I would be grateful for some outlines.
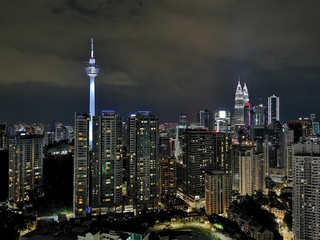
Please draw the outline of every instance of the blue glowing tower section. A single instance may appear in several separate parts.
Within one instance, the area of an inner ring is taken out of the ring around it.
[[[98,74],[99,73],[99,69],[95,62],[94,56],[93,45],[93,36],[91,39],[91,55],[89,61],[88,63],[87,61],[85,68],[86,72],[90,79],[90,94],[89,111],[91,118],[90,116],[89,131],[89,146],[90,150],[92,149],[93,137],[93,118],[95,115],[95,78]]]

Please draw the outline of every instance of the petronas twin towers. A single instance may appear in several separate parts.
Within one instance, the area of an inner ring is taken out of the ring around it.
[[[232,125],[236,130],[238,128],[235,126],[243,125],[244,123],[244,105],[249,102],[249,96],[247,87],[245,82],[243,88],[242,87],[240,81],[238,81],[238,84],[236,89],[235,100],[235,104],[234,113],[231,126]]]

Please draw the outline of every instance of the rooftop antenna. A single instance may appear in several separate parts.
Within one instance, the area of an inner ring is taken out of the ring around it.
[[[91,58],[94,58],[94,54],[93,45],[93,35],[91,38]]]

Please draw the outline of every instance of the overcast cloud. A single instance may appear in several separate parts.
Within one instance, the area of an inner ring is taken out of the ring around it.
[[[161,121],[177,121],[179,113],[186,113],[191,121],[195,119],[197,109],[226,110],[233,111],[234,95],[239,75],[247,84],[252,104],[266,103],[268,96],[274,94],[280,96],[281,120],[286,121],[302,116],[308,116],[312,111],[320,118],[319,103],[320,69],[320,16],[318,12],[320,1],[300,1],[208,0],[67,0],[48,0],[10,1],[1,1],[0,18],[1,36],[0,41],[1,65],[0,82],[0,122],[47,122],[52,116],[63,122],[72,124],[74,111],[88,112],[89,80],[85,73],[84,62],[88,60],[90,55],[90,36],[94,35],[95,45],[95,59],[101,69],[96,81],[97,95],[97,110],[108,109],[115,109],[125,117],[130,113],[142,109],[149,109],[159,116]]]

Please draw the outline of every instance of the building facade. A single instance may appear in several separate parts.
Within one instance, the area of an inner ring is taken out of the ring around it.
[[[159,119],[149,111],[140,111],[135,114],[131,114],[128,125],[129,129],[129,170],[128,193],[128,199],[132,204],[138,215],[139,213],[157,208],[157,199],[159,192],[159,148],[158,150],[159,142]]]
[[[231,123],[231,115],[229,111],[217,111],[215,112],[214,113],[214,131],[219,132],[226,133],[230,133]]]
[[[38,189],[42,187],[43,177],[43,135],[25,134],[23,133],[18,135],[13,139],[9,139],[9,201],[16,203],[20,203],[27,204],[31,203],[31,195]]]
[[[265,163],[266,165],[265,155],[262,153],[257,153],[255,146],[253,142],[248,143],[239,145],[232,145],[231,166],[232,190],[237,192],[241,195],[252,195],[255,190],[263,190],[265,187],[266,168]]]
[[[175,157],[164,157],[160,159],[160,195],[174,196],[175,195],[177,190],[177,186],[176,181],[177,183],[176,168],[176,161]]]
[[[277,121],[280,121],[280,102],[279,97],[278,97],[274,95],[268,97],[268,124],[273,124]]]
[[[183,193],[193,199],[198,198],[203,198],[204,196],[205,172],[208,171],[213,170],[214,166],[213,151],[213,134],[205,128],[197,128],[193,129],[185,129],[182,140],[183,144],[182,151],[184,171],[183,178]]]
[[[212,171],[205,173],[205,210],[207,215],[216,214],[226,214],[228,209],[229,204],[231,199],[231,179],[229,174],[223,171]]]
[[[320,179],[319,175],[320,169],[320,147],[319,143],[315,143],[310,140],[303,143],[294,144],[293,149],[293,197],[292,195],[293,203],[293,225],[292,227],[295,240],[315,239],[320,239],[320,219],[319,215],[320,209]]]
[[[123,197],[122,193],[123,173],[122,142],[122,116],[113,110],[105,110],[100,113],[100,115],[94,118],[94,141],[91,165],[91,179],[92,184],[91,191],[91,200],[90,204],[94,213],[103,214],[110,212],[121,211],[122,209]]]
[[[75,217],[85,217],[88,211],[90,213],[89,202],[89,173],[90,163],[89,140],[89,130],[90,114],[79,114],[75,113],[74,120],[75,125],[74,132],[74,172],[73,205],[73,212]]]

